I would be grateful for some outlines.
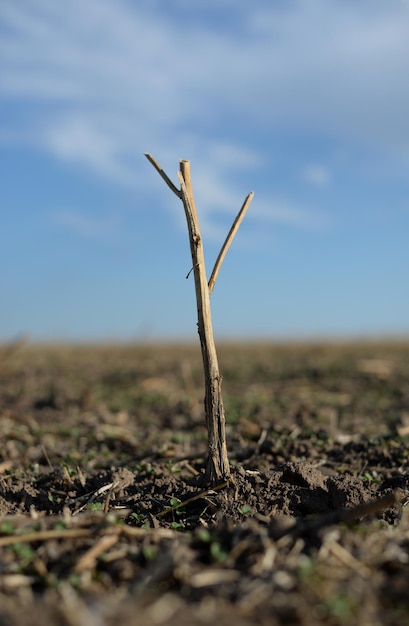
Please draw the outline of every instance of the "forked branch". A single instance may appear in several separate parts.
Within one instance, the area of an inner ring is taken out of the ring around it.
[[[217,259],[211,278],[208,284],[206,273],[202,239],[192,187],[189,161],[181,160],[178,176],[181,187],[179,191],[157,162],[150,154],[145,154],[147,158],[174,193],[182,200],[188,228],[191,254],[194,274],[198,321],[198,330],[200,339],[205,381],[205,409],[208,437],[208,458],[204,482],[209,485],[216,485],[228,479],[230,475],[229,463],[227,453],[225,429],[225,417],[221,389],[221,379],[213,334],[210,304],[210,294],[227,251],[253,197],[253,191],[248,195],[229,233]]]

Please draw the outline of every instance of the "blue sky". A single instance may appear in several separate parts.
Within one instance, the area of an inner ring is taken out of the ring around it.
[[[34,339],[158,339],[196,336],[196,311],[193,275],[186,281],[191,262],[183,208],[142,154],[151,152],[176,184],[179,158],[191,160],[193,184],[203,234],[208,276],[227,232],[248,191],[255,190],[254,200],[224,263],[212,296],[213,323],[218,338],[345,336],[409,334],[409,116],[409,2],[405,0],[254,0],[207,0],[206,4],[183,0],[67,0],[2,0],[0,11],[0,155],[1,177],[0,230],[0,339],[6,340],[24,332]]]

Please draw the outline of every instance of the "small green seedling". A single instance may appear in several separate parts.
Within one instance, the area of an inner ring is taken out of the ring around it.
[[[240,513],[245,516],[249,516],[253,515],[253,511],[251,507],[249,505],[245,504],[243,506],[238,509],[239,513]]]

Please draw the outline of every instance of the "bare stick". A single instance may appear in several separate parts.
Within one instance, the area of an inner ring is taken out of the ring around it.
[[[237,231],[246,214],[247,211],[254,196],[254,192],[250,192],[247,196],[238,214],[235,219],[217,258],[208,284],[209,292],[211,294],[215,285],[220,269],[228,250]]]
[[[204,255],[199,223],[192,188],[189,161],[183,160],[180,163],[180,171],[178,175],[181,186],[182,199],[188,226],[190,245],[195,283],[198,318],[198,330],[200,339],[205,379],[205,410],[208,435],[208,459],[206,471],[206,482],[214,485],[229,477],[230,471],[227,453],[225,430],[225,419],[221,388],[221,379],[213,333],[210,304],[210,296],[206,274]]]
[[[198,330],[200,339],[205,381],[205,411],[208,436],[208,456],[205,477],[205,483],[212,486],[223,483],[230,478],[230,470],[227,452],[225,428],[225,418],[221,387],[222,378],[220,374],[213,333],[210,304],[210,293],[213,288],[222,263],[228,249],[253,197],[253,191],[248,195],[233,225],[217,259],[210,281],[207,280],[202,239],[192,187],[189,161],[181,159],[178,177],[181,187],[179,191],[156,161],[150,154],[145,154],[147,158],[174,193],[182,200],[188,228],[192,263],[192,270],[194,274],[198,321]]]
[[[181,198],[181,191],[177,189],[177,188],[170,179],[164,171],[151,154],[145,152],[145,156],[157,171],[172,191],[180,198]]]

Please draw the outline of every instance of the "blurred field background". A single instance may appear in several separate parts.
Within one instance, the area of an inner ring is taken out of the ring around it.
[[[41,463],[82,462],[106,457],[116,464],[151,455],[175,457],[206,454],[206,434],[203,404],[204,388],[200,349],[196,344],[107,345],[34,345],[21,343],[2,347],[0,353],[0,373],[1,421],[4,440],[4,461],[19,461],[25,465],[42,459]],[[396,342],[361,343],[221,344],[219,349],[229,449],[231,453],[246,447],[250,441],[257,442],[265,431],[275,438],[280,431],[297,435],[322,428],[327,437],[353,441],[361,436],[393,436],[399,438],[409,433],[409,344]]]

